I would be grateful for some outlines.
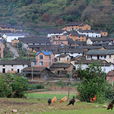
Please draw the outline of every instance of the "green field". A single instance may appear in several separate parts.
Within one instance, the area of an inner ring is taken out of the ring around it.
[[[64,97],[65,96],[69,96],[67,94],[45,94],[41,93],[43,94],[35,93],[29,93],[25,95],[27,96],[25,97],[30,98],[41,99],[45,99],[52,98],[56,96],[58,100],[59,99],[60,99]],[[76,95],[74,94],[72,94],[68,97],[72,98],[72,97]]]

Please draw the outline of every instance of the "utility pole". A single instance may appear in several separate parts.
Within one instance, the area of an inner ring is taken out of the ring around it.
[[[31,75],[32,73],[32,82],[33,80],[33,67],[31,65],[32,70]]]
[[[70,92],[70,79],[72,75],[70,74],[68,74],[68,98],[69,100]]]

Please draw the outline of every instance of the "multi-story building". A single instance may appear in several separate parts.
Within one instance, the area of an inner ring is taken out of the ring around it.
[[[48,68],[53,64],[54,60],[54,56],[52,52],[50,51],[40,51],[36,53],[36,64],[33,66],[40,67],[47,67]]]

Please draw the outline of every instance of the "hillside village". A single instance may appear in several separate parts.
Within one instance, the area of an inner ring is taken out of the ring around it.
[[[99,64],[104,72],[107,73],[107,79],[110,83],[114,83],[114,38],[110,37],[108,32],[107,31],[99,30],[100,31],[93,30],[91,26],[87,24],[80,22],[81,23],[74,22],[76,23],[70,23],[65,25],[63,28],[59,29],[50,29],[46,31],[41,31],[48,34],[47,35],[37,36],[39,35],[30,34],[26,32],[22,29],[6,25],[0,25],[0,59],[1,57],[0,64],[0,73],[15,73],[22,74],[27,77],[31,80],[37,80],[37,81],[41,79],[43,80],[56,79],[67,78],[66,74],[71,74],[71,75],[73,79],[77,79],[77,76],[75,71],[79,68],[85,69],[87,68],[89,64],[94,63],[100,63]]]

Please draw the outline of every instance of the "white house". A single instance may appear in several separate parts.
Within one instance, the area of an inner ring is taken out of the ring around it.
[[[55,31],[57,32],[48,33],[47,37],[58,36],[63,35],[68,32],[64,31]]]
[[[102,37],[101,33],[99,32],[94,31],[90,30],[77,30],[77,33],[81,35],[84,35],[88,37]]]
[[[86,54],[86,59],[89,60],[93,60],[91,59],[96,60],[106,60],[108,62],[114,63],[114,50],[109,50],[103,49],[99,50],[101,49],[97,50],[89,50]]]
[[[1,59],[0,64],[0,73],[21,73],[21,71],[25,68],[29,66],[29,61],[25,60],[6,60],[2,61]]]
[[[112,70],[114,70],[114,64],[112,63],[108,63],[107,61],[103,60],[86,60],[86,59],[82,57],[81,59],[72,60],[72,62],[71,62],[75,67],[75,69],[82,68],[80,69],[84,69],[88,68],[88,65],[94,63],[98,63],[100,66],[103,72],[107,73]]]
[[[23,38],[27,35],[23,33],[6,33],[2,35],[3,38],[7,40],[7,42],[11,42],[12,40],[17,39],[18,41],[18,38]]]

